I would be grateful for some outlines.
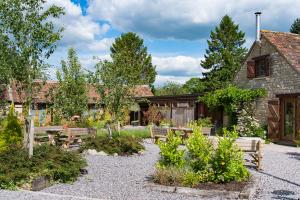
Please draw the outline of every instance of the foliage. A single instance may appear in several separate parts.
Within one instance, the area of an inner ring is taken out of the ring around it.
[[[182,86],[184,90],[185,91],[190,94],[200,93],[206,90],[206,81],[205,83],[204,79],[198,78],[191,78],[190,80],[186,81],[184,85]]]
[[[168,119],[162,119],[159,123],[160,126],[168,126],[169,127],[174,125],[172,124],[174,124],[172,120]]]
[[[45,145],[40,146],[36,146],[34,150],[35,154],[31,159],[28,159],[27,152],[23,149],[19,147],[12,147],[0,153],[0,189],[13,189],[24,186],[23,185],[31,182],[33,178],[40,176],[45,176],[49,177],[52,181],[63,182],[63,183],[75,181],[80,174],[80,169],[86,166],[85,160],[79,155],[72,152],[62,150],[57,147]]]
[[[134,33],[127,33],[122,35],[116,39],[111,48],[111,55],[112,61],[107,60],[100,62],[96,65],[95,82],[101,97],[102,103],[104,103],[106,107],[112,115],[112,122],[115,123],[123,119],[128,109],[134,102],[134,95],[136,87],[143,84],[148,85],[153,83],[156,75],[155,66],[152,65],[152,60],[151,55],[147,53],[147,48],[144,46],[143,41],[139,36]]]
[[[20,146],[22,143],[23,135],[22,131],[22,127],[14,111],[14,105],[13,103],[10,107],[10,109],[8,115],[2,123],[3,123],[3,130],[0,131],[0,151],[2,151],[9,147],[11,145],[15,145]]]
[[[69,120],[71,117],[76,115],[81,116],[87,109],[88,102],[87,89],[87,82],[82,68],[74,49],[70,48],[68,51],[68,61],[61,60],[61,71],[57,71],[57,78],[59,82],[59,87],[58,87],[54,97],[54,111],[59,112],[65,118]]]
[[[177,186],[181,184],[183,182],[185,171],[184,169],[180,169],[176,167],[172,166],[168,167],[160,167],[156,169],[153,179],[154,182],[160,184],[164,185]]]
[[[198,120],[190,121],[188,125],[188,126],[192,128],[196,126],[203,127],[212,127],[213,125],[210,117],[207,117],[203,118],[199,118]]]
[[[167,137],[167,138],[166,142],[160,141],[158,143],[160,150],[160,155],[161,157],[158,163],[158,166],[161,167],[175,166],[175,167],[179,168],[183,167],[185,163],[184,158],[184,150],[180,150],[179,147],[180,144],[182,144],[182,141],[180,137],[175,135],[174,133],[170,132]]]
[[[212,166],[214,171],[214,182],[220,182],[241,181],[247,180],[250,175],[247,169],[244,165],[243,157],[244,157],[243,153],[238,147],[235,143],[235,141],[238,136],[237,130],[229,131],[224,128],[224,136],[219,139],[218,145],[214,155]]]
[[[237,113],[238,115],[237,129],[239,133],[240,136],[253,137],[260,137],[264,139],[266,139],[266,134],[264,129],[260,126],[259,122],[254,116],[255,105],[252,103],[246,103],[242,109]]]
[[[193,170],[197,172],[200,171],[210,170],[211,166],[210,166],[212,159],[213,147],[211,143],[208,139],[208,138],[204,136],[201,132],[201,127],[195,126],[193,128],[193,133],[189,138],[186,143],[186,145],[188,152],[189,160],[189,164]]]
[[[146,139],[151,137],[149,128],[144,128],[146,129],[121,129],[119,133],[115,131],[116,132],[112,132],[112,137],[125,136],[130,136],[138,138]],[[97,131],[97,135],[100,136],[107,136],[108,134],[108,133],[107,129],[101,129]]]
[[[187,94],[186,90],[184,89],[182,85],[175,82],[167,82],[164,86],[156,88],[155,91],[155,96],[172,95],[178,95]]]
[[[149,106],[149,107],[147,111],[143,111],[144,118],[142,118],[146,121],[144,121],[145,125],[147,123],[151,125],[153,124],[158,125],[161,123],[163,117],[162,115],[159,111],[157,106],[156,105],[153,105]]]
[[[237,123],[234,119],[234,114],[243,108],[244,104],[255,100],[260,97],[262,97],[266,95],[266,91],[263,89],[241,89],[235,86],[230,85],[224,89],[220,89],[210,92],[199,98],[200,101],[204,102],[207,107],[212,110],[220,109],[224,109],[225,113],[229,115],[231,122],[233,125]]]
[[[291,33],[300,34],[300,18],[297,18],[297,20],[296,18],[291,26],[290,31]]]
[[[54,51],[56,47],[56,43],[61,37],[62,28],[58,27],[54,27],[52,20],[55,18],[59,18],[64,13],[63,8],[53,5],[46,7],[45,5],[46,1],[42,0],[31,1],[15,0],[8,1],[0,1],[0,53],[0,58],[1,72],[4,65],[6,73],[6,80],[14,81],[21,85],[26,96],[26,104],[31,106],[33,85],[33,80],[43,77],[44,72],[48,65],[44,62]]]
[[[85,139],[83,145],[81,146],[79,151],[82,152],[85,150],[90,149],[94,149],[99,152],[104,151],[105,153],[112,154],[116,153],[120,155],[131,155],[140,151],[144,149],[144,147],[142,144],[142,139],[140,138],[127,135],[116,135],[112,138],[109,138],[108,135],[98,135],[95,137],[89,137]]]
[[[193,126],[193,133],[186,143],[186,152],[183,150],[178,150],[178,147],[181,142],[180,138],[177,137],[170,134],[172,137],[169,136],[167,142],[160,142],[159,144],[161,151],[161,157],[158,163],[156,172],[154,176],[154,181],[161,184],[195,187],[201,183],[211,182],[220,183],[235,181],[239,182],[248,180],[250,175],[247,169],[244,165],[243,156],[243,152],[238,147],[235,142],[238,135],[237,130],[230,131],[223,129],[224,137],[219,139],[216,149],[214,149],[212,144],[201,132],[201,126]]]
[[[205,88],[206,91],[209,91],[226,87],[228,85],[232,82],[235,75],[240,68],[241,62],[244,58],[247,52],[247,49],[243,47],[245,40],[245,33],[239,30],[239,26],[235,24],[229,16],[225,15],[222,19],[218,27],[216,27],[214,32],[212,31],[210,35],[210,40],[207,41],[208,45],[208,48],[204,57],[205,59],[201,62],[201,66],[209,71],[203,73],[206,87]]]

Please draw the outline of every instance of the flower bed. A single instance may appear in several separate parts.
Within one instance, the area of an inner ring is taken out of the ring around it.
[[[190,187],[196,188],[209,187],[213,188],[216,187],[224,187],[224,183],[231,185],[230,187],[235,188],[237,185],[242,186],[249,180],[250,174],[244,164],[243,153],[234,142],[238,135],[235,130],[231,131],[224,130],[224,137],[220,138],[217,147],[214,149],[212,144],[201,132],[201,127],[193,126],[193,133],[190,138],[186,141],[186,149],[178,147],[182,143],[181,138],[176,136],[175,134],[169,134],[166,142],[159,142],[160,151],[160,159],[157,164],[157,168],[153,178],[154,182],[159,184],[168,185]],[[235,183],[242,183],[240,184],[233,184]]]

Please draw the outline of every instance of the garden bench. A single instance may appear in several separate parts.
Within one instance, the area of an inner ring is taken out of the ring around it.
[[[168,128],[154,127],[150,127],[150,131],[151,137],[154,141],[154,143],[157,143],[159,139],[166,139],[167,137],[168,132],[169,134],[170,129]]]
[[[82,139],[83,139],[91,135],[94,136],[96,135],[96,129],[90,128],[67,128],[66,133],[67,133],[67,137],[63,137],[62,136],[61,141],[65,141],[64,147],[67,148],[68,148],[72,145],[73,146],[78,146],[82,143]]]
[[[211,127],[202,127],[201,130],[202,134],[208,136],[212,135],[211,134]]]
[[[254,137],[241,137],[237,139],[236,138],[236,143],[239,148],[244,152],[250,155],[253,159],[252,164],[253,162],[256,166],[257,170],[261,170],[261,164],[263,156],[263,146],[264,140],[260,139],[262,138]],[[210,136],[208,137],[213,144],[214,148],[216,148],[218,144],[218,137],[212,136]]]

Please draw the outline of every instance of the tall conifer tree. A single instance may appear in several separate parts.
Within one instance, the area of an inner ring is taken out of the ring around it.
[[[241,62],[246,55],[247,49],[243,46],[245,42],[245,33],[239,30],[239,26],[235,24],[231,18],[226,14],[222,19],[218,27],[216,27],[214,31],[211,32],[210,36],[210,40],[208,40],[208,49],[206,50],[205,59],[201,62],[201,66],[206,69],[211,71],[203,73],[204,77],[201,81],[205,82],[205,90],[213,90],[221,88],[226,86],[232,82],[235,75],[240,68]]]

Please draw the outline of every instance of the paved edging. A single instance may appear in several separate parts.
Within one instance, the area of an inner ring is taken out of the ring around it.
[[[152,182],[147,182],[144,186],[145,188],[149,188],[151,190],[163,192],[174,193],[184,194],[191,195],[198,195],[204,197],[216,197],[216,196],[228,199],[251,199],[252,196],[256,190],[257,181],[256,178],[252,177],[250,182],[245,188],[245,189],[240,192],[236,191],[216,190],[208,190],[198,189],[186,187],[168,186],[156,184]]]

